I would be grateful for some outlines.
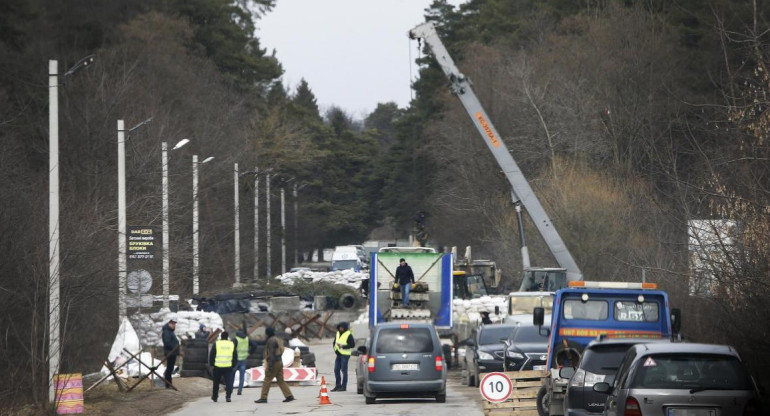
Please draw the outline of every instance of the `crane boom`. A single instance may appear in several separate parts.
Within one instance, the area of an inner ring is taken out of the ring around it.
[[[567,281],[575,281],[582,280],[582,273],[574,260],[531,187],[486,113],[474,92],[469,79],[459,71],[440,39],[432,22],[426,22],[412,29],[409,33],[410,38],[424,40],[442,70],[450,81],[450,91],[457,96],[509,181],[514,195],[529,214],[549,249],[559,265],[566,269]]]

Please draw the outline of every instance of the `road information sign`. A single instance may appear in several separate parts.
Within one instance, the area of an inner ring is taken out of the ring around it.
[[[153,227],[149,226],[128,226],[128,259],[133,260],[150,260],[154,259],[155,247],[155,236]]]
[[[489,402],[498,403],[506,401],[511,395],[513,387],[511,380],[504,373],[498,372],[493,372],[485,375],[480,384],[480,391],[482,396]]]

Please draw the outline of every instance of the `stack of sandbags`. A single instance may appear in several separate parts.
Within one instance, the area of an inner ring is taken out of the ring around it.
[[[183,340],[194,338],[196,330],[197,332],[201,323],[211,330],[223,329],[224,325],[220,315],[214,312],[184,311],[176,312],[172,312],[167,309],[163,309],[157,313],[145,314],[135,314],[130,317],[133,326],[143,346],[162,346],[162,328],[171,318],[177,321],[175,335],[179,338]]]
[[[310,281],[314,283],[319,282],[329,282],[337,284],[343,284],[356,289],[360,288],[361,280],[369,278],[368,272],[356,272],[351,269],[338,271],[324,272],[302,271],[286,273],[275,278],[285,285],[293,285],[295,281],[300,280]]]
[[[505,296],[484,296],[479,298],[469,300],[457,299],[453,300],[453,319],[457,322],[469,322],[473,323],[481,321],[481,312],[488,312],[491,320],[496,323],[502,321],[503,317],[506,313],[507,307],[507,300]],[[499,307],[500,315],[495,314],[495,307]]]

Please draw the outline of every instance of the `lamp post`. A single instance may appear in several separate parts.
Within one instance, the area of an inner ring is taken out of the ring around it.
[[[198,195],[199,185],[198,166],[204,164],[211,162],[214,158],[213,156],[208,157],[199,163],[198,160],[198,155],[192,155],[192,162],[193,184],[193,295],[196,296],[199,294],[199,202]]]
[[[269,280],[271,276],[271,227],[270,190],[270,186],[271,174],[267,172],[266,177],[266,256],[266,274],[269,284]]]
[[[293,181],[294,177],[287,179],[282,185],[280,193],[281,201],[281,261],[281,273],[284,274],[286,273],[286,234],[285,211],[285,185]]]
[[[163,258],[162,262],[163,268],[163,308],[169,309],[169,271],[170,267],[169,238],[169,228],[168,175],[168,144],[164,141],[162,144],[162,216],[163,250]],[[190,139],[181,139],[171,150],[176,150],[189,143]]]
[[[254,242],[254,259],[253,278],[253,282],[256,283],[258,278],[259,268],[259,172],[258,167],[255,166],[254,173]]]
[[[234,283],[233,287],[240,287],[240,249],[239,204],[239,174],[238,163],[234,163]]]
[[[49,310],[48,325],[49,347],[48,353],[49,385],[49,401],[53,403],[56,401],[56,392],[54,380],[54,376],[59,370],[61,353],[60,344],[60,231],[59,226],[60,202],[59,187],[59,136],[58,113],[58,60],[49,60],[49,202],[49,283],[48,288]],[[90,55],[83,58],[64,73],[65,78],[94,63],[95,55]]]
[[[298,190],[303,189],[304,185],[298,187],[296,180],[293,185],[294,212],[294,231],[293,235],[294,239],[294,263],[295,267],[299,262],[298,257],[298,239],[297,235],[298,231]]]

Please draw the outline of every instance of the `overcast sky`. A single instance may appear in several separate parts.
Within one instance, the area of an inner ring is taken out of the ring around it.
[[[408,105],[410,98],[410,67],[412,76],[416,76],[416,68],[413,62],[417,55],[417,42],[408,40],[407,31],[423,21],[424,10],[433,0],[278,0],[275,8],[258,22],[258,36],[269,54],[274,48],[285,72],[283,78],[284,84],[294,89],[303,77],[307,80],[322,109],[333,104],[343,108],[357,118],[374,109],[378,102],[394,101],[401,107]],[[466,0],[449,0],[456,6]]]

